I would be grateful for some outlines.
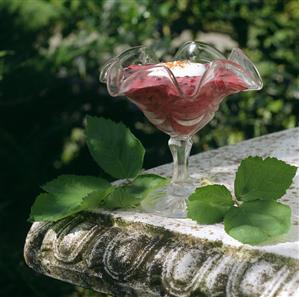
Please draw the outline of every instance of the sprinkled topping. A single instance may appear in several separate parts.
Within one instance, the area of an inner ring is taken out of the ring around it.
[[[182,61],[178,60],[180,61],[175,61],[163,63],[166,66],[171,69],[175,67],[180,67],[184,68],[187,62],[186,61]]]

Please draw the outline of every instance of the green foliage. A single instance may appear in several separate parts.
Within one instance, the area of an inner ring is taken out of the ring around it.
[[[236,174],[234,185],[236,195],[235,204],[232,196],[226,187],[219,185],[211,185],[199,188],[189,197],[187,216],[192,219],[200,223],[211,224],[224,220],[225,231],[232,237],[244,243],[257,244],[287,232],[291,224],[291,210],[289,206],[271,200],[279,199],[284,194],[291,184],[297,170],[297,168],[275,158],[269,158],[263,159],[259,157],[248,157],[242,160]]]
[[[111,191],[111,187],[109,183],[103,179],[90,176],[86,176],[64,175],[66,176],[61,176],[50,182],[49,182],[42,187],[47,193],[40,194],[36,199],[32,207],[30,217],[30,221],[56,221],[81,211],[90,208],[99,206],[100,204]]]
[[[28,0],[24,1],[14,0],[1,0],[0,3],[2,9],[6,9],[9,13],[18,15],[18,18],[16,20],[18,26],[24,26],[26,30],[31,31],[37,30],[50,24],[52,20],[58,20],[58,18],[62,16],[62,6],[57,3],[59,1],[49,1],[51,2],[46,1]]]
[[[140,201],[136,201],[135,197],[129,193],[125,187],[116,187],[109,196],[108,195],[104,202],[103,200],[103,205],[102,205],[104,208],[109,210],[120,209],[134,208],[138,203]]]
[[[245,202],[239,207],[232,207],[228,213],[225,216],[224,222],[225,230],[230,236],[244,243],[255,244],[265,241],[279,235],[286,233],[290,229],[291,215],[291,210],[289,206],[273,201],[251,201],[249,202]]]
[[[188,211],[187,213],[188,217],[200,223],[205,224],[212,224],[223,221],[224,216],[233,205],[233,202],[231,194],[225,186],[221,185],[209,185],[197,189],[188,199]]]
[[[126,189],[130,194],[135,196],[137,200],[138,199],[145,198],[150,192],[156,189],[166,185],[168,182],[169,184],[169,179],[166,178],[155,174],[142,174],[135,178],[133,181],[126,185]]]
[[[130,130],[121,123],[115,123],[107,119],[87,116],[87,126],[86,130],[87,142],[90,152],[94,159],[103,170],[115,178],[133,178],[139,173],[142,167],[145,150],[140,141],[132,134]]]
[[[102,205],[103,208],[110,209],[126,209],[133,208],[137,206],[151,194],[152,192],[165,185],[169,182],[168,179],[162,177],[154,174],[145,174],[137,176],[134,180],[127,184],[115,188],[110,195],[107,196]]]
[[[92,192],[102,189],[107,189],[111,186],[108,182],[103,179],[91,176],[64,175],[63,175],[50,182],[49,182],[42,186],[43,190],[56,196],[63,196],[66,200],[71,197],[77,196],[79,197],[84,197]]]
[[[248,201],[260,199],[261,200],[275,200],[280,198],[287,190],[292,182],[292,180],[296,173],[297,168],[277,159],[269,157],[263,160],[261,157],[250,157],[242,161],[236,174],[235,185],[235,194],[237,198],[242,201]]]
[[[48,183],[41,187],[48,193],[41,193],[36,199],[31,209],[30,221],[56,221],[84,210],[100,207],[106,209],[112,210],[117,209],[127,209],[136,207],[154,191],[168,183],[168,179],[154,174],[145,174],[138,176],[132,180],[126,180],[126,183],[118,186],[113,186],[107,181],[100,178],[89,176],[63,175]],[[112,175],[129,178],[134,177],[141,171],[144,153],[145,150],[139,140],[132,134],[128,128],[121,123],[117,124],[109,120],[93,117],[87,117],[86,140],[92,155],[97,162],[104,170]]]

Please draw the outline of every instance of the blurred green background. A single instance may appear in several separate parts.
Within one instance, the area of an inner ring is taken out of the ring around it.
[[[140,138],[147,150],[145,165],[146,169],[172,160],[167,147],[167,137],[151,126],[135,106],[122,99],[109,97],[104,86],[98,82],[99,69],[104,61],[130,46],[145,44],[153,47],[159,57],[167,59],[184,40],[200,40],[216,45],[219,49],[229,52],[232,47],[241,47],[260,69],[264,84],[263,90],[230,96],[222,105],[214,120],[195,137],[194,153],[296,126],[299,112],[299,42],[299,1],[235,0],[222,1],[204,0],[168,0],[164,1],[142,0],[0,0],[0,160],[1,164],[0,183],[0,296],[20,297],[35,296],[64,296],[73,297],[101,296],[94,293],[37,274],[24,265],[22,251],[25,237],[30,225],[26,220],[40,185],[62,173],[104,175],[91,159],[84,143],[83,126],[84,117],[89,114],[107,117],[117,121],[122,121],[132,129],[136,136]]]

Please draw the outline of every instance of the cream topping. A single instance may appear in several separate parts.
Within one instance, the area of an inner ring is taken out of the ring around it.
[[[170,62],[157,64],[157,66],[164,66],[170,69],[172,73],[173,73],[175,77],[196,76],[202,76],[206,70],[206,66],[204,64],[191,62],[187,61],[172,61],[174,62]],[[166,70],[162,68],[156,68],[148,75],[153,76],[166,76],[167,74]]]

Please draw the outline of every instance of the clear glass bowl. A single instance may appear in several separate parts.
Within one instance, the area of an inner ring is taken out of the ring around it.
[[[137,105],[151,123],[170,136],[169,146],[173,156],[173,173],[172,180],[170,185],[155,192],[148,198],[142,202],[142,209],[146,211],[156,213],[160,215],[181,218],[186,216],[186,198],[199,186],[199,182],[191,179],[188,173],[188,160],[192,145],[191,137],[208,123],[213,117],[223,99],[230,94],[252,90],[258,90],[262,88],[262,80],[255,66],[244,54],[240,49],[233,49],[228,58],[216,49],[202,42],[191,41],[182,45],[177,52],[172,61],[162,63],[149,48],[141,46],[128,49],[117,57],[106,62],[102,69],[99,80],[106,83],[108,91],[111,96],[125,96],[132,102]]]

